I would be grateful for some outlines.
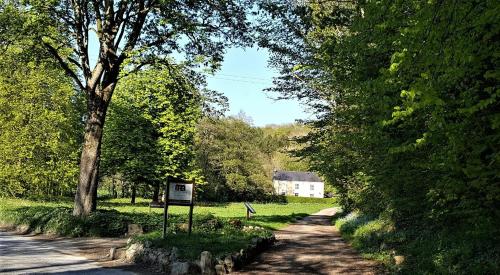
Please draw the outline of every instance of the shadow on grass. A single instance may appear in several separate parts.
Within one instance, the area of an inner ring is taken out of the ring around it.
[[[230,217],[227,219],[238,219],[243,221],[247,225],[254,225],[260,226],[267,229],[273,230],[277,229],[277,225],[283,224],[287,224],[292,223],[309,215],[310,214],[304,213],[294,213],[287,215],[267,215],[263,216],[255,215],[251,219],[247,220],[247,219],[240,216],[236,217]]]
[[[126,207],[149,207],[149,206],[151,202],[148,201],[144,202],[137,202],[133,204],[129,202],[113,201],[106,200],[103,200],[99,201],[99,207],[107,207],[111,208]],[[220,202],[197,202],[196,201],[195,206],[208,207],[225,207],[229,205],[231,204],[227,202],[222,203]]]

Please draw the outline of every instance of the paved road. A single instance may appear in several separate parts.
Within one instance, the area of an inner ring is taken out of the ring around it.
[[[32,237],[16,235],[11,232],[0,232],[0,274],[31,274],[35,273],[68,274],[90,274],[97,275],[112,274],[110,275],[134,274],[134,273],[118,269],[103,268],[95,262],[78,255],[78,248],[72,248],[67,242],[38,240]]]
[[[278,274],[347,274],[351,275],[368,274],[377,274],[376,263],[364,259],[340,237],[339,232],[330,223],[331,217],[340,209],[334,208],[328,208],[314,214],[296,223],[275,232],[278,243],[271,249],[263,253],[252,263],[236,274],[256,274],[260,275],[265,274],[273,275]]]

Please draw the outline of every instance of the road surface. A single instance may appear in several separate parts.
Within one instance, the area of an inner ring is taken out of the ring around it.
[[[27,236],[16,235],[10,232],[0,232],[0,274],[30,274],[37,273],[66,274],[85,274],[102,275],[106,274],[115,275],[135,274],[131,272],[118,269],[104,268],[99,265],[94,261],[90,260],[82,256],[78,255],[79,251],[75,246],[71,246],[71,239],[50,241],[42,240]]]
[[[252,263],[235,274],[275,275],[280,274],[339,274],[360,275],[377,273],[377,264],[373,262],[364,259],[342,239],[339,233],[335,227],[331,225],[331,217],[340,209],[336,208],[328,208],[305,218],[296,223],[275,232],[278,243],[270,249],[264,252]]]

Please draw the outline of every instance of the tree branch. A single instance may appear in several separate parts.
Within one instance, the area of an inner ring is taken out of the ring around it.
[[[85,91],[85,87],[80,80],[77,75],[69,66],[58,53],[56,49],[49,44],[45,42],[42,42],[43,44],[53,56],[57,59],[59,63],[66,73],[68,75],[74,79],[74,80],[82,91]]]

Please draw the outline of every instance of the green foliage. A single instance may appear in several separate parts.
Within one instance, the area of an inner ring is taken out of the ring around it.
[[[266,151],[266,139],[261,129],[251,126],[244,121],[236,118],[227,118],[217,119],[205,118],[198,126],[196,142],[196,149],[198,162],[207,183],[199,187],[200,200],[232,201],[245,200],[253,201],[264,195],[272,193],[272,188],[270,171],[265,170],[264,165],[270,156]]]
[[[301,6],[291,6],[285,1],[261,2],[267,16],[261,20],[261,44],[273,52],[271,62],[283,72],[273,89],[284,96],[305,98],[319,114],[317,120],[310,122],[312,130],[304,140],[303,155],[309,158],[311,166],[333,184],[340,195],[340,202],[344,208],[376,217],[380,214],[393,224],[395,232],[405,235],[393,249],[408,259],[400,271],[416,273],[497,273],[499,262],[498,251],[491,243],[498,243],[500,220],[499,152],[500,148],[499,115],[499,43],[500,25],[496,16],[500,11],[499,1],[464,1],[362,1],[358,2],[324,1],[311,1]],[[356,240],[371,247],[367,232],[379,230],[376,223],[360,227]],[[468,257],[458,256],[461,248]]]
[[[109,176],[120,175],[128,182],[134,185],[141,183],[153,185],[158,184],[168,176],[179,176],[183,178],[191,178],[195,176],[194,155],[192,148],[196,123],[201,115],[201,96],[194,83],[188,80],[182,68],[169,69],[165,67],[154,67],[130,75],[121,80],[116,90],[115,98],[110,106],[109,117],[105,127],[105,133],[103,139],[103,158],[102,163],[104,174]]]
[[[58,196],[70,194],[75,188],[78,168],[79,143],[81,136],[81,97],[75,90],[71,82],[55,62],[45,57],[47,53],[41,46],[32,43],[29,37],[19,36],[21,31],[7,27],[1,30],[2,42],[0,48],[1,52],[0,61],[0,197],[11,196],[25,197],[30,196]],[[4,7],[0,6],[0,25],[9,26],[18,24],[20,28],[36,28],[32,24],[36,25],[28,15],[18,12],[10,4]]]
[[[320,198],[302,197],[290,196],[286,196],[284,200],[288,203],[315,203],[330,204],[332,205],[337,204],[337,199],[335,198]]]

